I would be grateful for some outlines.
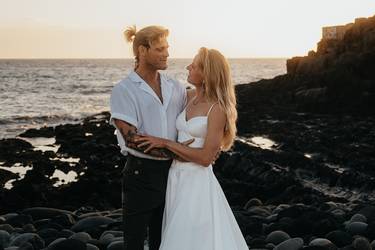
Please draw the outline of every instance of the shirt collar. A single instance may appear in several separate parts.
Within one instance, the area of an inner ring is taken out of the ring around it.
[[[145,81],[133,70],[129,73],[129,75],[128,76],[131,81],[135,83],[141,83]]]
[[[173,85],[170,79],[163,74],[159,72],[160,76],[161,84],[161,88],[163,100],[163,103],[161,103],[160,99],[149,85],[134,71],[131,71],[129,75],[130,80],[135,83],[137,83],[139,88],[156,98],[159,103],[166,109],[170,101],[172,95],[173,89]]]

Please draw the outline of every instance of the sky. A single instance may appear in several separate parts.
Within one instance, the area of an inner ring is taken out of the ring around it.
[[[228,58],[271,58],[301,56],[306,55],[309,50],[316,50],[316,44],[320,40],[323,26],[339,25],[353,22],[356,17],[369,17],[375,15],[375,0],[152,0],[4,0],[0,0],[0,58],[132,58],[131,45],[125,42],[122,32],[127,26],[134,25],[140,28],[150,25],[162,25],[170,30],[169,42],[171,58],[192,58],[201,46],[218,49]]]

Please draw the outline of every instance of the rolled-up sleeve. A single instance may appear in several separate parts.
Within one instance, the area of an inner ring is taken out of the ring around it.
[[[132,125],[138,129],[138,122],[135,102],[133,100],[128,90],[119,84],[113,87],[110,99],[110,109],[111,111],[110,124],[116,127],[114,123],[114,119],[122,120]]]

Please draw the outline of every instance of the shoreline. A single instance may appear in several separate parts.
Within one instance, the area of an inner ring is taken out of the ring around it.
[[[375,224],[375,204],[372,184],[375,174],[356,166],[365,162],[373,164],[375,158],[364,159],[369,152],[364,148],[353,146],[360,152],[350,163],[338,162],[331,166],[326,164],[345,155],[348,149],[342,145],[350,145],[351,138],[343,138],[334,146],[331,141],[323,141],[350,130],[355,135],[358,127],[362,139],[368,138],[369,134],[363,130],[365,126],[373,132],[374,117],[341,117],[281,110],[271,108],[266,112],[264,106],[261,111],[255,107],[239,108],[239,138],[231,151],[222,154],[214,165],[214,172],[225,193],[247,242],[251,249],[275,246],[279,244],[299,244],[306,247],[317,237],[321,237],[338,246],[351,245],[356,239],[355,234],[362,235],[361,241],[370,243],[375,237],[371,230]],[[28,131],[22,135],[27,136],[32,140],[43,137],[53,139],[51,147],[58,144],[58,149],[36,150],[29,143],[16,139],[0,140],[0,162],[4,163],[4,145],[9,149],[5,152],[9,157],[6,164],[11,165],[19,162],[32,164],[33,168],[28,171],[23,179],[14,183],[14,187],[10,191],[1,190],[0,230],[6,227],[10,236],[16,232],[33,234],[34,244],[27,240],[36,249],[55,244],[66,244],[76,249],[83,249],[89,246],[93,249],[109,249],[110,244],[122,244],[121,220],[120,172],[127,158],[120,155],[112,128],[108,123],[109,114],[105,112],[85,118],[80,124],[68,124]],[[53,174],[51,168],[60,170],[67,173],[73,170],[77,172],[77,181],[54,187],[54,180],[44,176]],[[50,238],[44,235],[43,230],[57,230]],[[74,162],[58,160],[65,158],[79,159]],[[272,239],[275,234],[282,238],[283,242]],[[315,136],[321,140],[314,143]],[[333,237],[338,231],[339,237]],[[345,125],[349,120],[352,124]],[[43,220],[48,223],[40,224]]]

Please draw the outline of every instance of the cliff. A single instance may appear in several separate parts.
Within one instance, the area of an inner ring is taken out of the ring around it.
[[[278,105],[290,105],[302,111],[337,113],[349,113],[374,114],[375,94],[375,16],[372,17],[357,19],[355,23],[350,25],[346,31],[342,39],[323,39],[318,43],[317,51],[309,51],[308,56],[298,57],[294,57],[287,60],[287,74],[276,77],[270,80],[262,80],[252,84],[241,86],[237,86],[241,97],[247,96],[247,102],[254,105],[258,104],[265,105],[271,104]]]

